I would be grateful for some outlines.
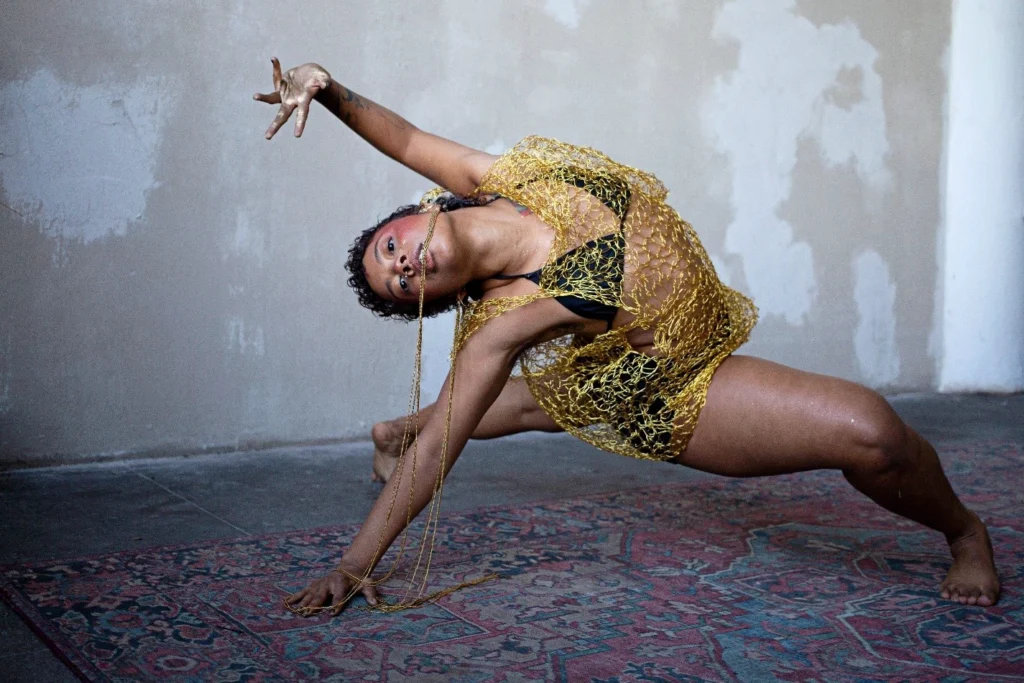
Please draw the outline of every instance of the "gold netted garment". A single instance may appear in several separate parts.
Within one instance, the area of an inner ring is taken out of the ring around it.
[[[590,340],[573,334],[532,347],[520,356],[521,371],[541,408],[568,432],[600,448],[632,457],[665,461],[682,453],[694,429],[716,366],[747,340],[758,314],[749,298],[721,283],[693,228],[666,203],[667,190],[653,175],[615,162],[596,150],[531,135],[499,158],[484,177],[476,195],[501,195],[530,209],[555,232],[554,242],[540,276],[539,291],[532,295],[487,299],[470,303],[456,332],[456,351],[486,321],[514,308],[545,297],[572,297],[621,309],[620,325]],[[653,333],[653,345],[647,354],[634,349],[629,339],[645,330]]]
[[[668,192],[653,175],[617,163],[597,151],[539,137],[528,137],[495,161],[476,192],[477,196],[501,195],[528,208],[556,233],[539,281],[539,291],[529,295],[483,299],[460,306],[456,321],[441,460],[418,549],[410,548],[407,527],[390,568],[379,578],[353,575],[339,568],[354,584],[343,603],[359,591],[360,584],[379,585],[395,574],[407,552],[414,556],[413,568],[402,577],[406,589],[397,601],[377,605],[378,612],[415,608],[456,590],[496,578],[492,573],[433,592],[427,585],[443,488],[457,353],[474,332],[495,316],[542,298],[566,297],[619,311],[614,328],[591,339],[571,334],[534,346],[520,355],[520,369],[539,405],[565,430],[602,449],[642,459],[668,460],[682,453],[690,439],[716,367],[747,339],[758,315],[750,299],[722,284],[692,227],[664,202]],[[401,448],[403,454],[392,477],[400,478],[406,466],[417,477],[422,320],[426,281],[420,291],[420,323],[408,418]],[[399,501],[394,488],[386,517],[404,513],[407,524],[412,521],[412,486],[407,501]],[[438,189],[425,195],[422,204],[432,212],[425,247],[432,236],[439,209],[431,202],[445,191]],[[630,341],[637,334],[647,338],[650,354],[636,350]],[[381,539],[373,556],[372,568],[387,550]],[[310,614],[331,607],[308,607],[295,612]]]

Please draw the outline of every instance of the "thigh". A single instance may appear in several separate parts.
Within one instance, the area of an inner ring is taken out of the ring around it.
[[[689,445],[675,461],[701,470],[729,476],[760,476],[823,468],[849,469],[870,457],[882,431],[903,424],[885,400],[875,392],[848,381],[793,369],[757,358],[733,355],[722,363],[715,374]]]
[[[489,439],[527,431],[537,431],[558,432],[562,429],[540,408],[522,377],[511,377],[506,383],[498,397],[487,411],[473,434],[474,439]]]

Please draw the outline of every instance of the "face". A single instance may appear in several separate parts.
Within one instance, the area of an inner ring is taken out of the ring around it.
[[[371,239],[363,258],[363,263],[370,286],[378,295],[390,301],[414,304],[418,302],[424,274],[421,270],[420,255],[427,234],[431,213],[422,213],[395,220],[381,227]],[[425,252],[425,265],[427,284],[425,300],[449,295],[458,291],[467,283],[460,281],[454,269],[454,256],[450,221],[444,212],[438,216],[430,243]]]

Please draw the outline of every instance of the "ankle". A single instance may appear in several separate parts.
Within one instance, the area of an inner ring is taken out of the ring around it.
[[[985,533],[985,527],[979,516],[965,507],[962,512],[958,517],[958,523],[955,529],[945,534],[948,545],[952,546],[964,541],[967,541],[977,536]]]

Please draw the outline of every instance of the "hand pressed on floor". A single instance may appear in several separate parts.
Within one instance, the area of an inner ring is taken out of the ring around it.
[[[305,617],[312,616],[323,611],[329,611],[333,617],[339,614],[348,600],[357,592],[361,592],[371,606],[376,606],[378,602],[376,587],[371,583],[364,581],[357,581],[354,577],[362,576],[362,571],[348,571],[340,568],[331,572],[326,576],[315,580],[306,588],[286,597],[284,601],[286,608],[295,613]]]

